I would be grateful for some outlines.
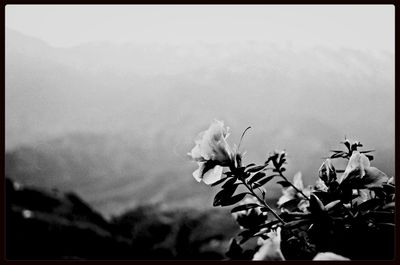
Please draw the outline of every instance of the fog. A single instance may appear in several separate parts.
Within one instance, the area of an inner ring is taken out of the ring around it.
[[[224,121],[231,129],[230,144],[237,144],[244,129],[251,126],[242,143],[246,162],[262,162],[273,149],[285,149],[289,154],[288,177],[301,170],[308,185],[314,181],[319,167],[331,149],[338,149],[344,137],[362,142],[366,148],[375,150],[373,164],[391,176],[394,172],[394,6],[140,6],[45,6],[8,5],[6,9],[6,174],[20,182],[44,187],[74,190],[104,214],[118,213],[143,202],[156,201],[205,207],[211,206],[213,190],[191,178],[196,165],[185,155],[193,147],[196,136],[216,118]],[[272,188],[270,196],[277,196],[280,192]]]

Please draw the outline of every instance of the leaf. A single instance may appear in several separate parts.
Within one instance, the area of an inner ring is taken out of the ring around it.
[[[310,200],[310,206],[309,208],[311,213],[316,214],[320,213],[326,210],[322,202],[321,201],[316,195],[312,194],[311,193]]]
[[[265,199],[266,191],[266,189],[264,187],[260,186],[261,187],[257,187],[260,189],[263,199]]]
[[[254,234],[258,232],[259,231],[249,230],[245,230],[243,231],[237,235],[242,237],[242,238],[240,242],[238,243],[242,244],[249,240],[250,238],[254,236]]]
[[[388,179],[387,175],[378,169],[374,167],[367,167],[369,168],[365,168],[365,175],[362,179],[362,185],[368,188],[377,187],[382,187],[383,183],[387,182],[389,178]]]
[[[325,206],[325,209],[328,211],[336,207],[341,202],[340,200],[336,200],[334,201],[333,201],[329,203]]]
[[[359,210],[363,211],[372,210],[376,209],[381,203],[381,200],[372,198],[374,199],[370,199],[362,203],[358,206]]]
[[[269,182],[271,180],[276,176],[278,175],[271,175],[273,176],[269,176],[260,180],[259,181],[254,183],[253,186],[253,188],[257,188],[262,186]]]
[[[258,166],[252,167],[248,169],[247,168],[247,172],[251,173],[260,171],[266,167],[268,165],[260,165]]]
[[[342,142],[347,148],[350,152],[351,149],[351,146],[349,141],[346,139],[345,142]]]
[[[201,177],[203,177],[208,171],[212,169],[219,164],[218,163],[218,162],[211,160],[209,160],[204,163],[204,167],[201,173]]]
[[[342,153],[344,151],[338,150],[330,150],[330,152],[338,153]]]
[[[374,158],[372,155],[366,155],[369,160],[372,161]]]
[[[230,245],[229,250],[224,254],[228,257],[232,259],[237,259],[241,258],[243,251],[243,250],[239,244],[237,243],[236,239],[233,238]]]
[[[222,190],[215,195],[214,199],[213,206],[217,206],[221,205],[222,207],[222,201],[226,200],[231,197],[236,190],[238,185],[234,185],[236,186],[231,186],[227,188],[222,189]]]
[[[271,210],[266,207],[262,207],[259,209],[263,212],[270,212]]]
[[[383,185],[382,185],[385,192],[385,193],[390,194],[394,194],[395,192],[395,186],[393,185],[384,183]]]
[[[272,221],[271,221],[265,224],[260,225],[259,227],[260,229],[263,228],[268,228],[268,229],[272,228],[272,226],[281,222],[280,220],[274,220]]]
[[[395,219],[395,216],[393,212],[381,211],[370,211],[369,213],[373,218],[377,219],[377,221],[381,222],[390,223],[394,223]]]
[[[289,210],[289,211],[293,211],[293,210],[297,209],[298,206],[301,200],[302,199],[296,198],[289,200],[280,205],[279,208],[283,208]]]
[[[330,158],[335,158],[346,157],[347,155],[347,153],[342,151],[343,152],[337,153],[336,153],[330,156]]]
[[[291,183],[285,180],[281,181],[278,181],[277,184],[279,184],[284,188],[291,186]]]
[[[260,172],[256,173],[251,179],[249,179],[248,183],[250,184],[264,177],[265,175],[266,177],[266,173],[264,172]]]
[[[235,204],[240,201],[248,194],[250,194],[246,192],[244,193],[238,194],[232,197],[225,200],[221,201],[221,206],[227,206]]]
[[[245,167],[237,167],[239,168],[234,168],[232,171],[232,175],[237,176],[241,176],[245,171]]]
[[[376,150],[369,150],[365,151],[360,151],[360,153],[365,153],[374,152]]]
[[[232,178],[225,182],[226,183],[222,185],[222,188],[229,188],[227,187],[231,186],[235,185],[236,180],[237,180],[236,178]]]
[[[310,219],[300,219],[302,220],[298,220],[292,221],[290,222],[285,224],[284,227],[287,228],[293,228],[304,225],[311,221]]]
[[[393,223],[377,223],[377,225],[384,226],[391,228],[395,229],[393,228],[395,228],[395,224]]]
[[[388,209],[389,209],[393,208],[394,210],[395,206],[395,202],[391,202],[389,203],[385,205],[384,205],[382,209],[385,209],[383,210]]]
[[[234,207],[231,211],[231,213],[235,213],[234,212],[246,210],[258,207],[261,205],[254,203],[249,203],[251,204],[240,205],[236,207]]]
[[[250,163],[252,164],[249,164],[245,167],[247,168],[257,165],[254,163]]]

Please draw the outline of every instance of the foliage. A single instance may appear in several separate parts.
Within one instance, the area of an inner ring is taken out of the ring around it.
[[[193,156],[193,150],[202,158],[201,163],[211,165],[207,168],[202,168],[202,175],[195,176],[198,181],[207,175],[208,180],[203,182],[209,185],[210,179],[216,180],[210,186],[218,187],[219,191],[215,196],[213,206],[218,207],[233,207],[231,211],[241,228],[240,232],[232,241],[226,255],[232,259],[262,259],[269,260],[284,259],[291,260],[316,259],[392,259],[394,255],[394,220],[395,194],[394,177],[388,178],[385,173],[370,165],[373,150],[359,150],[363,145],[357,141],[352,143],[347,138],[343,143],[345,150],[332,150],[328,159],[321,165],[314,185],[304,187],[300,173],[296,174],[292,182],[284,174],[287,164],[286,151],[275,151],[269,155],[263,164],[242,164],[243,154],[239,152],[239,148],[232,150],[226,142],[228,134],[222,122],[215,121],[207,132],[197,141],[195,147],[189,155]],[[266,202],[268,191],[263,186],[272,180],[282,186],[283,195],[277,202],[278,210]],[[338,159],[349,160],[345,170],[336,170],[332,161]],[[258,238],[260,247],[245,250],[244,245],[250,238]],[[225,172],[215,171],[212,167],[223,167]],[[226,154],[221,161],[216,154]],[[217,123],[220,128],[215,130]],[[227,156],[231,159],[227,163]]]

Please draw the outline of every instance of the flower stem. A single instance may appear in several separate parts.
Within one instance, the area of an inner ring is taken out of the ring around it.
[[[279,215],[263,200],[257,195],[251,187],[247,184],[243,178],[239,178],[246,187],[251,193],[253,196],[257,198],[260,203],[265,207],[283,224],[285,224],[285,221],[279,217]]]
[[[280,170],[278,170],[279,175],[288,183],[289,183],[291,187],[292,187],[306,199],[309,200],[311,199],[309,198],[300,190],[296,187],[284,176]]]

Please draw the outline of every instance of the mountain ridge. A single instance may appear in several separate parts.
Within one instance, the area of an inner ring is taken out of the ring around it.
[[[7,30],[6,35],[6,168],[12,177],[30,184],[54,185],[59,188],[77,189],[82,197],[109,215],[114,209],[118,212],[138,202],[156,199],[177,203],[189,199],[198,206],[211,204],[212,191],[194,181],[191,175],[196,166],[185,154],[193,147],[196,135],[203,130],[216,118],[223,120],[231,129],[230,144],[237,143],[243,130],[248,126],[253,126],[242,142],[248,162],[262,162],[272,149],[287,149],[289,156],[288,178],[302,170],[306,182],[311,185],[322,159],[346,137],[359,139],[367,148],[376,149],[376,159],[372,163],[389,174],[394,174],[394,62],[390,53],[370,53],[347,49],[333,49],[327,48],[309,49],[257,44],[232,46],[204,45],[181,47],[173,46],[128,44],[124,45],[100,44],[66,48],[53,47],[35,38]],[[47,179],[43,182],[34,180],[34,175]],[[270,196],[278,196],[280,191],[274,188]],[[61,174],[61,182],[51,181]]]

